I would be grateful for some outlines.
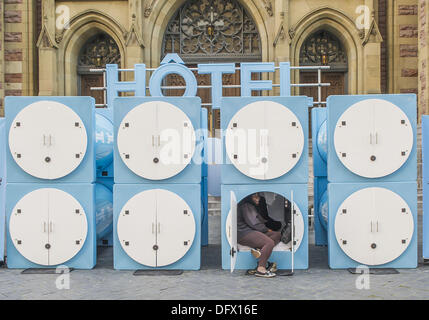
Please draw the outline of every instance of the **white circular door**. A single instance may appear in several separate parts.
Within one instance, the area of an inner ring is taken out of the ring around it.
[[[57,265],[66,262],[74,257],[81,250],[85,243],[88,231],[88,225],[85,211],[78,201],[68,193],[58,189],[49,189],[49,221],[48,225],[50,249],[49,250],[49,265]]]
[[[190,162],[195,152],[196,137],[194,128],[191,121],[183,111],[170,103],[159,101],[145,103],[138,106],[131,110],[124,118],[119,128],[117,140],[119,153],[122,159],[129,169],[141,177],[152,180],[161,180],[170,178],[183,171]]]
[[[407,160],[413,148],[413,128],[407,116],[399,107],[388,101],[377,99],[369,99],[359,102],[350,107],[342,114],[337,123],[334,134],[334,144],[337,156],[347,169],[360,176],[368,178],[380,178],[391,174],[397,171]]]
[[[119,241],[123,249],[132,259],[141,264],[152,267],[156,267],[156,233],[157,229],[156,210],[157,207],[156,198],[157,189],[142,192],[132,197],[123,207],[120,213],[117,224],[117,233]]]
[[[41,265],[49,265],[49,251],[46,247],[49,243],[48,230],[49,226],[48,219],[49,197],[47,189],[40,189],[29,193],[20,199],[13,209],[9,222],[9,229],[11,240],[19,253],[31,262]]]
[[[40,101],[29,105],[20,111],[13,121],[9,131],[9,148],[12,155],[17,164],[27,173],[35,177],[43,179],[56,179],[64,177],[74,171],[82,161],[86,153],[87,147],[87,134],[85,126],[81,118],[69,107],[63,104],[52,101]]]
[[[305,229],[304,220],[301,212],[298,206],[296,205],[294,206],[295,212],[294,220],[295,230],[295,237],[294,252],[296,252],[299,248],[302,242],[304,235]],[[231,221],[231,210],[228,214],[226,221],[225,228],[226,236],[229,244],[231,245],[232,228],[233,228]],[[237,226],[234,227],[237,228]]]
[[[26,258],[35,263],[48,266],[57,265],[66,262],[75,256],[82,248],[86,239],[88,229],[86,215],[84,210],[77,200],[69,194],[61,190],[52,188],[42,188],[29,193],[20,200],[16,205],[11,216],[9,225],[11,237],[17,250]]]
[[[302,155],[304,144],[304,133],[300,122],[293,112],[288,108],[278,103],[270,101],[259,101],[250,104],[239,110],[231,120],[227,128],[225,141],[227,154],[233,165],[242,173],[252,178],[260,180],[268,180],[278,178],[289,172],[297,163]]]
[[[414,223],[412,214],[406,202],[397,194],[387,189],[381,188],[367,188],[358,191],[349,196],[341,205],[338,210],[335,220],[335,234],[339,245],[346,254],[352,259],[360,263],[367,265],[380,265],[388,263],[398,258],[407,248],[412,238],[414,230]]]
[[[178,261],[186,255],[193,243],[196,232],[196,224],[193,212],[186,202],[175,193],[165,190],[158,189],[157,192],[157,243],[158,247],[157,254],[157,266],[160,267],[169,265]]]

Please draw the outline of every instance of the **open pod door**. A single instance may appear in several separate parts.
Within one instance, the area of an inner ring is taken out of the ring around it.
[[[231,238],[231,249],[230,253],[231,257],[231,273],[234,271],[236,263],[238,253],[237,232],[237,202],[235,194],[232,190],[230,193],[230,212],[231,222],[230,226],[231,234],[230,232]]]

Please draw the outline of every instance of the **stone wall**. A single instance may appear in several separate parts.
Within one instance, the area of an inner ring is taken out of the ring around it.
[[[392,50],[391,54],[393,59],[391,61],[390,92],[395,93],[418,93],[418,6],[416,0],[402,0],[391,2],[394,4],[392,17],[393,21],[393,43],[389,46],[389,50]]]

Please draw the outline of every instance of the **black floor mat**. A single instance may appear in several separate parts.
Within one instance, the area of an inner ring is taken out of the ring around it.
[[[137,270],[132,274],[135,276],[177,276],[183,274],[183,270]]]
[[[376,275],[384,275],[399,274],[399,272],[397,269],[391,268],[369,268],[369,274]],[[362,274],[361,269],[357,271],[355,268],[349,268],[348,271],[353,274]]]
[[[292,276],[295,274],[291,271],[293,270],[278,270],[275,272],[277,276]]]
[[[56,272],[57,269],[55,268],[30,268],[22,271],[21,274],[60,274],[63,272]],[[69,268],[69,272],[71,272],[75,269],[72,268]]]

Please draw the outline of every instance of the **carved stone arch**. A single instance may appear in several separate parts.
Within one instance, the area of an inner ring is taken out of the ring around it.
[[[363,56],[362,42],[360,36],[359,31],[353,22],[354,21],[342,12],[331,8],[324,7],[315,10],[305,16],[289,30],[292,39],[291,44],[291,61],[293,65],[299,65],[300,50],[307,38],[319,30],[325,30],[329,32],[339,39],[346,50],[348,62],[348,69],[349,71],[347,75],[348,91],[351,94],[356,94],[362,91],[363,85],[363,63],[361,63]],[[299,72],[295,72],[292,76],[293,82],[299,82]]]
[[[126,62],[125,59],[126,55],[125,44],[126,29],[110,17],[96,10],[89,10],[79,14],[71,19],[68,30],[66,29],[59,45],[58,56],[59,75],[65,75],[59,81],[59,94],[70,95],[78,95],[78,80],[77,67],[78,57],[82,48],[89,39],[100,33],[104,33],[110,36],[116,43],[119,49],[121,58],[120,67],[124,67]]]
[[[187,0],[179,0],[177,1],[157,1],[153,7],[150,15],[148,19],[146,19],[145,26],[152,28],[150,35],[150,49],[146,52],[151,56],[146,56],[146,61],[150,61],[152,67],[158,66],[160,62],[160,54],[162,50],[162,43],[164,34],[168,24],[177,11]],[[271,47],[269,44],[273,42],[269,37],[266,24],[267,18],[263,15],[265,10],[262,4],[258,3],[261,1],[247,0],[237,0],[252,18],[258,30],[261,43],[262,57],[262,61],[271,61],[273,52]]]

